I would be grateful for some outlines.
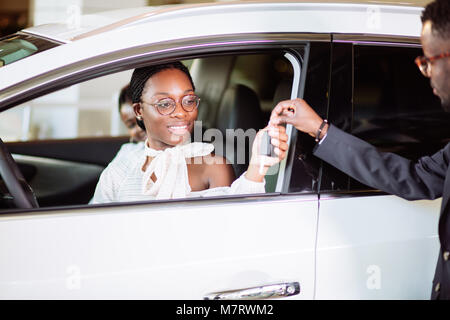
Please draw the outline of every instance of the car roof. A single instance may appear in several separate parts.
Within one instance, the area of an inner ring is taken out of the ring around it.
[[[89,36],[92,32],[99,33],[106,30],[111,30],[126,26],[141,21],[150,15],[162,12],[170,7],[170,6],[141,7],[121,9],[100,12],[93,14],[82,15],[78,20],[72,19],[66,22],[56,22],[25,28],[22,32],[33,34],[61,42],[69,42]]]
[[[30,56],[1,68],[0,85],[0,100],[5,89],[34,77],[97,57],[129,49],[160,43],[180,43],[189,44],[195,39],[208,39],[227,36],[270,33],[275,34],[299,33],[306,34],[341,34],[378,35],[404,37],[419,39],[421,28],[420,15],[423,9],[414,3],[402,3],[402,5],[392,5],[393,2],[359,3],[344,1],[339,2],[287,1],[276,2],[270,1],[212,3],[129,9],[94,15],[87,19],[82,19],[79,27],[62,24],[29,28],[22,31],[61,41],[62,45]]]
[[[58,23],[51,23],[32,27],[24,29],[23,32],[29,33],[37,35],[64,43],[78,40],[101,33],[119,29],[138,24],[146,23],[159,18],[178,16],[182,16],[186,14],[195,15],[202,15],[210,13],[214,13],[224,10],[229,10],[238,6],[243,9],[252,7],[256,9],[263,6],[269,7],[271,3],[280,6],[293,4],[313,6],[319,9],[324,5],[360,5],[381,6],[385,8],[389,6],[406,7],[422,7],[427,4],[431,0],[408,0],[404,1],[374,0],[360,1],[350,0],[314,0],[298,1],[286,0],[284,1],[239,1],[174,5],[152,6],[122,9],[99,12],[94,14],[82,15],[79,20],[70,19],[66,21]]]

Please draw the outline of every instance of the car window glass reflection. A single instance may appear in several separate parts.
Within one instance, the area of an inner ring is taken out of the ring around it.
[[[382,151],[393,152],[409,159],[415,160],[424,155],[430,155],[441,149],[450,139],[449,114],[444,112],[440,106],[439,98],[433,94],[427,78],[423,77],[414,63],[415,57],[421,54],[421,49],[417,48],[393,47],[355,46],[355,65],[354,110],[352,128],[352,133],[376,146]],[[350,189],[365,188],[358,181],[351,180]]]

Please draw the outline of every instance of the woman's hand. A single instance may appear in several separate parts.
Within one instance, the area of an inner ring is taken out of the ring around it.
[[[319,128],[324,120],[302,99],[295,99],[293,100],[287,100],[279,102],[275,108],[273,109],[269,123],[273,125],[278,125],[284,123],[291,124],[298,130],[307,133],[312,136],[315,137]],[[325,126],[320,134],[320,138],[326,134],[328,126]]]
[[[288,137],[284,126],[270,125],[258,132],[254,140],[252,148],[252,156],[249,167],[246,173],[246,178],[253,181],[262,182],[266,173],[270,167],[280,162],[286,157],[286,153],[288,149]],[[271,138],[271,143],[274,147],[274,150],[276,157],[265,156],[260,154],[260,148],[264,131],[268,131],[268,133]]]

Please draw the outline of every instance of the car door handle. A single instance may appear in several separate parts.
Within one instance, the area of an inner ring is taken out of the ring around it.
[[[295,295],[300,293],[300,286],[299,282],[291,282],[287,283],[281,283],[247,288],[234,290],[230,290],[218,292],[210,293],[204,296],[204,300],[229,300],[252,299],[259,299],[278,298],[290,296]]]

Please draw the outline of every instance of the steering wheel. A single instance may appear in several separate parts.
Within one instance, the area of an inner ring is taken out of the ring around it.
[[[34,193],[32,189],[26,181],[23,176],[19,168],[10,153],[1,139],[0,140],[0,174],[8,190],[13,198],[13,202],[17,208],[35,208],[39,207],[37,200]]]

